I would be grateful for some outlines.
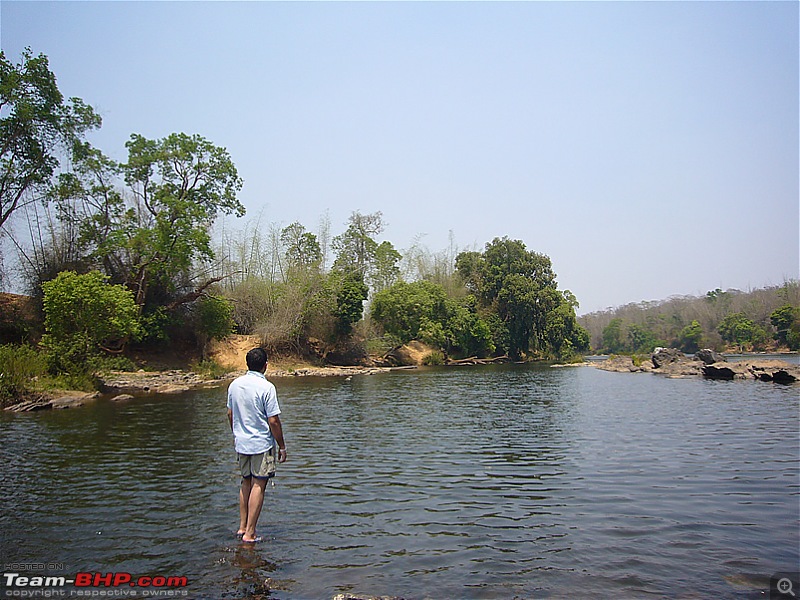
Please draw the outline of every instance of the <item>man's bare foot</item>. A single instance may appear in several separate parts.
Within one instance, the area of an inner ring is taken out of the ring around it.
[[[243,536],[242,538],[242,542],[247,543],[257,543],[263,541],[262,537],[258,536],[254,537],[256,538],[249,539]]]

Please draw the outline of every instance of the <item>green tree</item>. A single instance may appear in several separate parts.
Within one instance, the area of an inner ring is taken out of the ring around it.
[[[461,277],[468,291],[478,297],[480,293],[481,274],[484,269],[484,261],[483,256],[480,252],[472,251],[466,251],[458,254],[455,261],[457,271]]]
[[[368,280],[372,288],[373,292],[378,292],[389,287],[399,280],[400,276],[400,269],[398,264],[402,257],[400,253],[396,251],[391,242],[385,241],[376,246],[372,267],[369,271]]]
[[[366,277],[368,271],[371,267],[374,260],[378,244],[374,238],[383,231],[384,227],[381,211],[365,215],[355,210],[349,218],[348,226],[345,232],[333,238],[332,245],[336,255],[334,269],[342,271],[355,271]]]
[[[223,339],[234,331],[233,306],[231,302],[219,296],[208,295],[202,297],[196,304],[195,308],[197,321],[196,326],[196,331],[198,335],[203,359],[206,357],[209,342],[215,339]]]
[[[450,353],[484,356],[494,351],[490,328],[468,305],[463,305],[448,297],[442,285],[427,281],[418,281],[410,283],[400,282],[375,294],[371,307],[371,316],[389,334],[403,344],[416,338]]]
[[[363,279],[363,274],[354,270],[343,272],[337,272],[333,274],[338,281],[336,296],[336,303],[334,311],[336,335],[341,339],[350,335],[355,324],[362,318],[364,301],[368,298],[368,288]]]
[[[455,350],[465,356],[474,356],[485,357],[495,352],[496,348],[492,339],[492,331],[488,324],[469,307],[450,301],[453,306],[448,322],[448,328],[453,347],[447,350],[451,352]]]
[[[95,271],[81,275],[74,272],[66,271],[43,285],[44,294],[45,334],[42,339],[42,345],[47,349],[56,369],[65,372],[79,371],[91,364],[91,359],[105,352],[120,350],[124,344],[139,332],[139,311],[131,292],[123,286],[109,284],[107,276]]]
[[[156,304],[175,306],[196,300],[215,279],[191,287],[189,292],[184,284],[197,260],[213,258],[210,229],[219,212],[242,215],[245,209],[236,197],[242,183],[227,151],[198,135],[174,134],[160,140],[149,140],[135,133],[127,143],[128,161],[120,165],[85,145],[76,145],[73,159],[76,170],[60,179],[56,194],[62,217],[79,224],[83,245],[115,282],[123,283],[134,292],[137,304],[145,306],[150,298],[157,298]],[[123,176],[130,194],[121,194],[116,187],[118,176]]]
[[[724,340],[742,347],[749,344],[757,348],[763,347],[768,339],[766,331],[761,327],[757,325],[742,312],[738,312],[727,315],[718,326],[718,331]]]
[[[788,304],[782,306],[771,313],[770,320],[776,329],[775,339],[780,343],[788,346],[790,350],[796,350],[800,349],[800,307],[798,307]]]
[[[633,352],[642,353],[647,353],[652,352],[655,347],[659,345],[656,336],[648,326],[634,323],[628,326],[627,333],[630,348]]]
[[[623,329],[624,323],[621,318],[613,318],[603,330],[602,335],[604,349],[608,353],[617,353],[624,352],[627,348],[624,340]]]
[[[577,354],[589,350],[589,334],[577,321],[575,310],[578,306],[577,299],[570,291],[566,290],[562,293],[564,300],[548,313],[546,320],[546,326],[547,338],[554,357],[560,360],[567,360],[572,358]]]
[[[682,351],[689,353],[693,353],[699,350],[703,340],[703,328],[697,320],[693,320],[692,322],[681,330],[678,341],[679,347]]]
[[[371,306],[371,316],[383,327],[385,332],[395,337],[402,343],[417,339],[424,322],[441,324],[447,320],[446,295],[442,287],[424,280],[410,283],[400,282],[375,294]]]
[[[21,54],[21,61],[16,65],[8,59],[4,52],[0,52],[0,143],[3,152],[0,158],[0,226],[4,225],[15,211],[43,196],[59,163],[59,152],[70,151],[73,145],[83,139],[85,132],[100,127],[101,118],[78,97],[65,100],[57,85],[55,75],[50,71],[48,58],[42,54],[34,56],[29,48]]]
[[[505,237],[495,239],[487,244],[482,256],[472,252],[462,253],[456,258],[456,267],[470,290],[475,292],[481,306],[496,312],[502,325],[496,329],[495,344],[514,358],[519,358],[524,352],[549,350],[547,331],[547,316],[565,300],[559,292],[549,257],[526,249],[523,242]],[[507,345],[504,349],[499,343],[500,338],[507,336]]]
[[[285,249],[285,255],[290,272],[294,272],[320,266],[322,259],[322,252],[316,236],[312,233],[308,232],[303,225],[298,222],[294,222],[281,231],[280,239]]]

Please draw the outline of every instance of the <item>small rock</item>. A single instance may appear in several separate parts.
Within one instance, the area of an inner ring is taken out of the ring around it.
[[[695,358],[703,362],[704,364],[709,365],[722,362],[727,362],[727,359],[722,355],[718,353],[711,349],[701,349],[695,354]]]

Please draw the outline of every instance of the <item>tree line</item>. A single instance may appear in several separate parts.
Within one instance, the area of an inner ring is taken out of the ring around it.
[[[64,99],[45,55],[34,55],[28,48],[16,64],[0,52],[0,232],[15,249],[21,277],[32,296],[40,300],[40,325],[6,314],[0,329],[6,341],[37,343],[51,374],[87,374],[112,359],[122,365],[126,348],[192,342],[203,352],[209,341],[235,331],[259,335],[267,349],[325,359],[356,360],[411,339],[422,339],[447,356],[568,357],[588,349],[589,335],[575,319],[576,299],[569,291],[560,291],[548,256],[527,249],[523,241],[497,237],[480,250],[459,251],[452,239],[449,248],[433,254],[418,239],[402,253],[381,236],[386,226],[381,213],[352,212],[342,232],[332,237],[329,216],[321,217],[314,232],[298,221],[285,227],[252,219],[237,230],[219,216],[243,217],[245,210],[238,197],[243,183],[227,150],[196,134],[174,133],[155,140],[133,133],[126,144],[127,159],[117,162],[85,140],[88,133],[102,124],[93,108],[78,98]]]
[[[660,301],[635,303],[582,316],[577,320],[590,333],[592,351],[610,353],[649,353],[656,347],[673,347],[691,353],[703,348],[737,351],[800,350],[800,281],[788,279],[783,285],[748,291],[715,289],[707,292],[704,296],[679,296]]]

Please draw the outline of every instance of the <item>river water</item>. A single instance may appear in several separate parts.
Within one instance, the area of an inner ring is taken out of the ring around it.
[[[80,409],[0,416],[1,481],[0,524],[2,563],[54,574],[127,572],[137,576],[186,576],[188,598],[328,599],[338,593],[402,596],[407,599],[616,597],[765,598],[773,572],[798,570],[800,538],[800,424],[798,388],[761,382],[669,379],[649,374],[619,374],[584,368],[503,365],[499,366],[424,369],[350,378],[276,379],[290,458],[268,493],[259,529],[266,542],[248,547],[236,541],[238,482],[222,387],[173,396],[141,397],[118,403],[102,400]]]

